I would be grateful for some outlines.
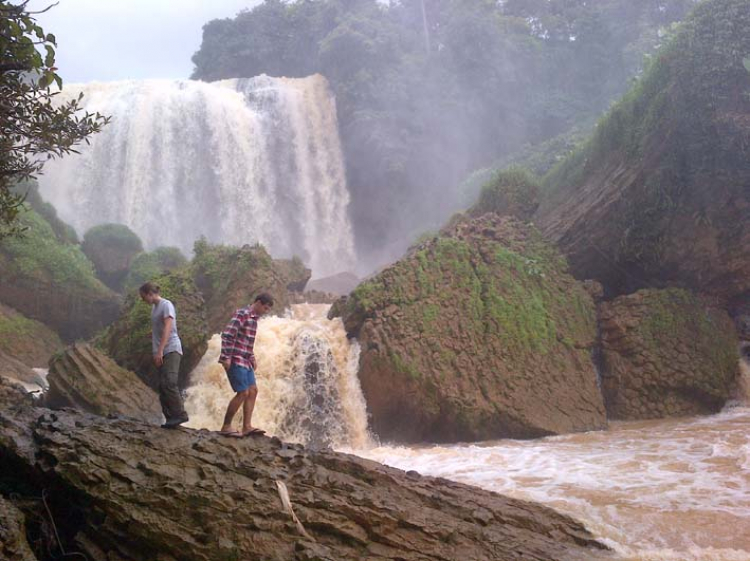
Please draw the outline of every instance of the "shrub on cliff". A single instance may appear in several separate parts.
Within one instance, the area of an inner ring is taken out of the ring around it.
[[[100,279],[108,286],[114,290],[121,290],[132,261],[135,256],[143,251],[142,243],[139,237],[125,225],[108,223],[95,226],[91,228],[85,233],[81,247],[83,251],[93,263]]]
[[[175,247],[159,247],[151,252],[144,252],[137,255],[132,261],[127,275],[124,282],[124,291],[136,289],[146,282],[165,273],[178,269],[187,265],[188,261],[179,249]]]
[[[478,216],[487,212],[493,212],[500,215],[514,216],[522,220],[529,220],[536,210],[539,204],[538,198],[540,183],[538,179],[525,169],[517,167],[513,167],[495,172],[482,188],[478,202],[468,212],[473,216]]]

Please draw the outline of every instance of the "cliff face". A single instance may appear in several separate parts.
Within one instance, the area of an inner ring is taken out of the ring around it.
[[[404,441],[448,441],[516,437],[525,438],[606,427],[604,408],[591,358],[596,333],[594,304],[584,287],[567,274],[565,260],[531,228],[511,218],[488,214],[476,219],[462,219],[394,265],[358,287],[347,299],[336,304],[331,313],[341,315],[350,336],[356,336],[362,346],[359,375],[375,432],[384,439]]]
[[[30,367],[46,368],[50,357],[64,347],[63,343],[55,332],[40,322],[27,318],[12,308],[0,304],[0,352],[13,357]]]
[[[57,332],[64,341],[70,341],[88,337],[115,319],[120,309],[120,298],[105,286],[95,277],[92,265],[77,245],[59,239],[48,222],[33,210],[21,214],[21,223],[28,228],[23,237],[0,240],[0,302],[13,307],[28,318],[40,321]]]
[[[229,559],[297,561],[354,559],[418,561],[457,559],[488,560],[568,560],[613,559],[582,525],[543,506],[505,497],[465,485],[404,472],[344,454],[332,452],[313,452],[266,437],[236,439],[188,429],[169,431],[122,419],[106,419],[69,410],[55,412],[31,406],[16,392],[0,381],[0,471],[3,475],[3,494],[11,490],[15,506],[28,516],[50,520],[39,501],[25,499],[44,495],[66,552],[91,559],[115,559],[123,561],[213,561]],[[0,511],[0,551],[28,553],[23,534],[23,518],[16,510]],[[49,557],[60,557],[59,545],[50,538]]]
[[[588,144],[548,175],[535,221],[549,238],[557,242],[569,259],[573,273],[578,277],[601,280],[610,296],[628,293],[643,287],[680,286],[716,295],[726,302],[750,290],[750,38],[750,0],[714,0],[701,3],[668,44],[660,50],[642,80],[609,112]]]

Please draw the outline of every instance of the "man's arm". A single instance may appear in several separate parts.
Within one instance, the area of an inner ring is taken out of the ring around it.
[[[165,348],[171,333],[172,325],[173,327],[174,318],[170,316],[164,317],[164,326],[162,335],[158,350],[156,356],[154,356],[154,361],[157,367],[161,366],[163,362],[163,356]]]

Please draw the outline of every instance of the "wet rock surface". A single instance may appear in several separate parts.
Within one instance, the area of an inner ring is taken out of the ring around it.
[[[15,561],[38,561],[27,541],[26,532],[25,518],[22,512],[11,502],[0,495],[0,558]]]
[[[606,427],[605,409],[591,356],[596,337],[595,308],[590,294],[568,274],[565,261],[533,228],[509,217],[487,214],[478,218],[460,220],[436,237],[415,248],[411,254],[363,284],[332,307],[331,316],[341,315],[349,337],[358,337],[361,347],[359,376],[372,420],[371,427],[383,439],[406,442],[433,441],[471,441],[504,437],[530,438]]]
[[[0,466],[4,473],[12,464],[14,477],[46,487],[53,516],[67,520],[60,532],[67,552],[80,552],[89,558],[125,561],[177,561],[239,559],[276,560],[338,560],[343,559],[398,560],[457,559],[488,560],[582,560],[612,557],[578,522],[539,505],[512,499],[458,483],[407,473],[348,455],[331,452],[313,452],[266,437],[237,439],[189,429],[165,430],[122,419],[106,419],[69,410],[52,411],[21,404],[6,386],[0,386]],[[283,505],[279,487],[286,488],[300,527]]]
[[[122,415],[153,423],[160,423],[162,418],[158,395],[133,373],[120,367],[110,358],[85,343],[77,343],[54,357],[50,364],[48,379],[49,389],[44,398],[45,405],[52,408],[71,407],[100,415]]]
[[[648,289],[601,304],[599,308],[603,362],[602,385],[608,412],[611,418],[631,420],[718,413],[729,398],[738,373],[737,337],[731,320],[727,313],[714,307],[707,301],[681,289]]]

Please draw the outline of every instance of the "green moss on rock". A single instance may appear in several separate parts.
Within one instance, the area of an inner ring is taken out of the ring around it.
[[[49,223],[36,212],[29,209],[20,215],[20,224],[27,229],[22,236],[9,238],[0,241],[0,301],[15,308],[25,316],[45,323],[67,341],[88,336],[115,318],[119,310],[119,298],[96,278],[93,266],[77,245],[61,243]]]
[[[221,331],[237,309],[252,303],[257,295],[262,292],[269,292],[274,299],[273,313],[281,313],[290,303],[288,293],[289,285],[298,282],[306,282],[310,271],[295,261],[275,261],[262,245],[237,247],[210,244],[204,239],[200,239],[194,246],[194,258],[191,265],[196,284],[205,297],[208,313],[207,318],[210,330],[215,333]],[[293,277],[301,271],[306,271],[306,278]]]
[[[602,304],[599,310],[604,361],[603,386],[608,411],[614,419],[643,419],[713,413],[718,412],[728,399],[738,372],[738,342],[732,321],[727,313],[714,307],[711,303],[685,290],[672,288],[660,290],[648,289]]]
[[[93,263],[98,276],[105,284],[114,290],[121,290],[126,276],[135,256],[143,251],[142,243],[139,237],[125,225],[108,223],[92,227],[85,233],[81,248]]]
[[[484,185],[481,190],[478,202],[469,211],[471,215],[478,216],[486,212],[494,212],[498,214],[514,216],[522,220],[529,220],[539,205],[538,199],[540,184],[539,180],[528,171],[518,167],[512,167],[507,169],[496,171]]]
[[[533,229],[511,218],[488,214],[477,219],[463,220],[436,238],[419,246],[408,256],[361,285],[333,308],[332,315],[341,314],[350,335],[359,337],[363,349],[360,376],[376,430],[383,437],[404,440],[445,440],[532,436],[602,427],[606,420],[589,354],[595,338],[596,322],[593,302],[584,288],[567,274],[565,260]],[[539,402],[544,395],[550,402]]]

